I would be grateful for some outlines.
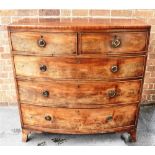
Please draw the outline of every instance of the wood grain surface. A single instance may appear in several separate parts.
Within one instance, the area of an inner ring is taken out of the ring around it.
[[[24,125],[35,126],[37,129],[37,126],[40,127],[52,129],[63,130],[63,129],[70,130],[70,133],[78,132],[80,133],[85,132],[89,133],[94,132],[99,133],[104,131],[104,129],[126,126],[134,125],[135,121],[136,111],[136,105],[130,105],[126,106],[109,108],[93,109],[76,109],[56,108],[43,107],[35,106],[30,106],[23,104],[22,103],[21,108]],[[46,118],[50,118],[52,120],[50,120]]]
[[[115,57],[93,58],[80,58],[58,57],[41,57],[27,56],[23,56],[15,55],[14,58],[16,73],[17,76],[38,77],[56,79],[102,79],[100,80],[107,79],[128,78],[138,77],[142,77],[144,73],[145,56],[125,57]],[[40,71],[40,65],[45,65],[48,69],[44,72]],[[118,66],[118,71],[114,73],[111,70],[112,66]]]
[[[116,105],[121,104],[126,104],[140,101],[140,93],[142,81],[140,80],[131,80],[129,81],[105,82],[95,81],[83,81],[77,82],[79,81],[52,81],[48,82],[32,81],[18,81],[19,92],[20,98],[20,102],[23,103],[38,105],[45,106],[56,107],[77,108],[91,108],[98,107],[103,105],[112,104]],[[44,96],[42,92],[48,91],[49,95],[48,96]],[[116,93],[114,96],[110,96],[111,91],[114,91]]]
[[[71,31],[83,31],[87,30],[91,31],[100,30],[98,31],[105,30],[109,30],[118,29],[122,30],[127,29],[124,31],[127,31],[129,29],[135,30],[137,31],[145,29],[146,30],[150,29],[151,26],[145,22],[143,21],[145,20],[137,19],[113,18],[107,19],[109,18],[83,18],[82,20],[75,18],[71,19],[61,20],[61,18],[34,18],[28,19],[30,18],[25,18],[21,20],[16,21],[18,22],[13,22],[12,24],[8,25],[8,27],[11,31],[14,30],[19,31],[22,29],[26,29],[30,31],[32,30],[36,30],[41,31],[42,28],[45,31],[50,30],[59,31],[63,31],[67,30]]]
[[[145,51],[146,48],[146,44],[147,32],[116,32],[112,33],[82,33],[81,36],[81,53],[84,54],[94,54],[99,53],[97,54],[110,53],[135,53]],[[120,43],[120,46],[115,48],[112,47],[112,41],[118,39],[119,39]]]
[[[43,55],[56,54],[60,55],[63,54],[67,54],[71,55],[76,54],[77,50],[77,34],[75,33],[57,33],[33,32],[12,32],[11,35],[12,45],[12,49],[15,51],[21,51],[25,53],[26,54],[39,54]],[[39,39],[43,39],[46,43],[46,45],[47,46],[43,47],[38,46],[38,41]]]
[[[52,19],[46,19],[38,18],[36,19],[25,19],[11,24],[7,26],[9,34],[11,51],[14,69],[14,77],[16,82],[16,86],[22,129],[22,139],[26,142],[31,131],[42,132],[76,134],[87,134],[111,132],[127,132],[130,134],[132,141],[136,141],[136,132],[144,79],[150,32],[151,26],[140,20],[134,19],[94,19],[86,18],[81,20],[75,19],[70,20]]]

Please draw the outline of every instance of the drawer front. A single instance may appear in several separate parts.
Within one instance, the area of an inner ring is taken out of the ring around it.
[[[58,54],[76,54],[77,50],[77,34],[75,33],[48,33],[30,32],[12,32],[11,34],[11,38],[13,51],[17,51],[14,53],[29,54],[50,55]]]
[[[141,80],[131,80],[129,81],[105,82],[93,81],[88,82],[64,81],[52,81],[48,82],[32,81],[18,81],[19,92],[20,98],[20,102],[23,103],[38,105],[44,106],[59,107],[80,108],[92,108],[101,106],[107,104],[120,104],[134,103],[139,101],[140,100]]]
[[[109,79],[126,78],[139,77],[143,76],[144,70],[145,58],[144,56],[130,57],[117,57],[95,58],[80,58],[50,57],[41,57],[25,56],[21,56],[17,55],[13,57],[15,58],[14,59],[16,71],[17,76],[42,77],[41,78],[63,79]]]
[[[146,43],[147,37],[147,32],[120,32],[116,33],[82,33],[81,36],[81,53],[84,54],[95,54],[112,53],[134,53],[138,52],[145,51],[147,42]]]
[[[137,109],[135,105],[130,105],[122,107],[105,108],[99,109],[75,109],[55,108],[42,107],[34,106],[28,106],[22,103],[21,108],[23,120],[24,125],[35,126],[46,128],[56,129],[61,130],[69,130],[75,132],[85,132],[87,133],[97,131],[95,132],[100,132],[104,131],[104,129],[121,127],[125,126],[134,125],[135,121],[136,109]]]
[[[72,132],[78,132],[80,133],[84,132],[88,133],[95,132],[101,132],[105,130],[106,129],[115,128],[125,126],[134,125],[135,121],[136,111],[136,105],[131,105],[120,107],[105,108],[95,109],[72,109],[58,108],[54,108],[35,106],[28,106],[22,103],[21,107],[23,122],[24,126],[25,125],[47,128],[61,130],[68,130]]]

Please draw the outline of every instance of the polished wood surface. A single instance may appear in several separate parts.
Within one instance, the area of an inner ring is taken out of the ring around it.
[[[117,127],[134,125],[135,121],[136,111],[136,105],[131,105],[119,107],[111,108],[91,109],[76,109],[56,108],[43,107],[35,106],[30,106],[23,104],[22,103],[21,108],[24,125],[44,127],[45,128],[50,128],[60,130],[67,129],[65,130],[70,130],[70,134],[71,133],[77,132],[82,133],[82,132],[87,133],[92,132],[97,133],[104,132],[104,129]]]
[[[56,107],[77,108],[94,108],[95,106],[99,107],[100,105],[113,104],[117,105],[122,103],[123,104],[131,103],[140,101],[140,90],[142,82],[141,80],[137,80],[133,81],[131,80],[129,81],[107,82],[93,81],[87,82],[89,81],[83,81],[78,82],[72,81],[52,81],[48,82],[32,81],[18,81],[20,100],[21,103],[24,103],[45,106]],[[111,91],[115,92],[114,96],[110,96]],[[42,94],[47,91],[49,91],[48,92],[47,96],[46,96]]]
[[[22,129],[22,139],[25,143],[28,139],[28,135],[32,132],[45,132],[56,133],[79,134],[108,133],[106,132],[129,132],[132,142],[136,142],[136,131],[137,125],[145,71],[151,25],[146,24],[142,21],[134,19],[94,19],[90,18],[76,19],[40,19],[24,19],[15,23],[8,25],[8,29],[10,41],[10,45],[14,69],[14,76],[16,84],[16,88]]]
[[[26,54],[40,54],[44,55],[51,54],[49,55],[56,54],[67,54],[72,55],[77,53],[77,34],[75,33],[46,33],[28,32],[13,32],[12,34],[11,32],[12,47],[14,51],[21,51],[25,53]],[[43,39],[44,40],[46,44],[45,47],[41,47],[38,45],[38,41],[41,39]]]
[[[113,53],[117,53],[115,54],[122,53],[135,53],[145,51],[146,47],[146,44],[147,32],[115,32],[113,33],[82,33],[81,36],[81,53],[84,54],[96,54],[96,53],[100,54],[109,53],[107,54]],[[117,47],[112,47],[112,41],[115,39],[119,39],[120,41],[120,45]]]
[[[16,71],[16,75],[19,76],[33,77],[37,78],[38,77],[56,79],[96,79],[100,80],[107,79],[130,78],[137,77],[142,77],[144,72],[145,57],[143,56],[127,57],[117,57],[91,58],[82,58],[56,57],[45,57],[23,56],[17,55],[13,57],[15,58],[14,59]],[[44,72],[40,71],[40,65],[44,65],[48,68]],[[116,72],[112,72],[111,70],[112,66],[116,66],[118,67],[118,71]]]
[[[76,19],[76,18],[71,20],[71,19],[62,20],[58,18],[53,19],[53,18],[44,19],[40,18],[28,19],[25,18],[25,19],[20,20],[9,25],[8,24],[8,28],[12,30],[13,29],[29,28],[42,29],[40,28],[47,29],[49,28],[62,30],[64,29],[81,30],[90,29],[91,31],[93,30],[100,29],[98,30],[105,29],[124,28],[128,28],[149,29],[150,27],[150,25],[146,24],[143,20],[137,19],[113,19],[115,18],[109,19],[91,18]]]

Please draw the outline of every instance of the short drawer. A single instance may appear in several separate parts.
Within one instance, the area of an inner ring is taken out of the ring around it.
[[[76,54],[77,50],[77,34],[75,33],[50,33],[32,32],[12,32],[11,35],[12,47],[12,51],[13,49],[14,53],[23,54],[32,54],[47,55],[72,54]]]
[[[53,130],[64,133],[68,131],[69,131],[70,135],[72,133],[90,133],[103,132],[107,129],[116,128],[120,127],[133,125],[135,124],[135,120],[137,107],[136,105],[131,105],[119,107],[104,108],[96,109],[74,109],[58,108],[54,108],[35,106],[28,106],[24,104],[21,105],[21,110],[23,121],[24,126],[33,126],[51,129],[51,131]]]
[[[20,98],[20,102],[23,103],[37,105],[55,107],[80,108],[89,108],[100,107],[104,105],[111,104],[115,105],[139,102],[140,100],[141,89],[142,81],[140,80],[131,80],[127,81],[108,82],[92,81],[53,81],[46,82],[38,81],[18,81],[19,94]]]
[[[146,50],[147,38],[147,32],[117,32],[115,33],[82,33],[81,36],[81,53],[84,54],[100,54],[109,53],[107,54],[114,53],[118,53],[116,54],[123,53],[136,53],[141,52]]]
[[[60,57],[41,57],[27,56],[23,56],[16,55],[14,58],[16,73],[17,76],[25,76],[33,78],[37,77],[42,78],[63,79],[102,79],[116,79],[125,78],[142,77],[144,73],[145,56],[121,57],[115,57],[93,58],[82,58]]]

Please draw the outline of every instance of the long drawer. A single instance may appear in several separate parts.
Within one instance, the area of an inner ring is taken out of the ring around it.
[[[56,54],[60,55],[63,54],[70,54],[68,55],[76,54],[77,50],[77,34],[75,33],[56,33],[30,32],[12,32],[11,35],[12,47],[13,51],[16,51],[16,53],[29,54],[49,55]]]
[[[52,81],[48,82],[34,81],[19,81],[17,82],[19,89],[20,102],[23,103],[38,105],[54,107],[80,108],[91,108],[98,107],[109,104],[115,104],[113,105],[131,103],[140,101],[140,94],[142,82],[141,80],[131,80],[129,81],[105,82],[91,81],[90,82],[86,81],[79,81],[81,82],[73,81]]]
[[[147,40],[147,32],[114,32],[112,33],[82,33],[81,36],[81,53],[84,54],[94,54],[115,53],[119,54],[124,53],[139,53],[146,50]]]
[[[135,123],[136,112],[137,110],[136,105],[121,106],[108,108],[92,109],[74,109],[58,108],[54,108],[35,106],[28,106],[22,103],[21,107],[22,117],[24,126],[35,127],[39,127],[46,128],[53,130],[56,132],[60,132],[65,133],[67,132],[72,133],[95,133],[104,132],[104,130],[109,129],[128,126],[136,124]]]
[[[17,76],[39,77],[43,78],[62,79],[112,79],[127,78],[142,77],[144,73],[145,57],[146,56],[138,56],[114,57],[92,58],[84,58],[76,57],[78,58],[68,57],[43,57],[25,56],[15,55],[14,58],[15,67]]]

